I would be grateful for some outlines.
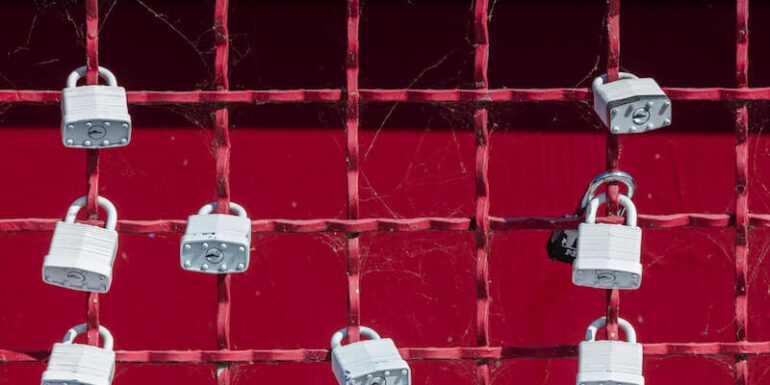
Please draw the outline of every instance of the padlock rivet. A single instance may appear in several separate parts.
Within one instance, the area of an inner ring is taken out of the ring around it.
[[[220,245],[220,246],[222,249],[226,249],[227,248],[227,244],[223,243],[221,244]]]
[[[186,267],[190,267],[191,266],[191,262],[188,260],[184,262],[184,266]]]
[[[119,141],[123,144],[125,144],[129,141],[125,138],[123,138]]]
[[[646,104],[646,108],[649,109],[651,109],[653,106],[653,102],[649,101]]]
[[[243,264],[239,264],[237,267],[238,270],[243,270],[245,267],[245,265]]]
[[[372,379],[373,377],[373,375],[372,374],[368,374],[367,377],[367,379]]]
[[[242,245],[240,248],[239,246],[239,251],[241,252],[245,252],[245,249]]]
[[[207,245],[209,244],[205,242],[200,245],[204,248],[208,248],[209,245]]]
[[[102,143],[103,146],[109,146],[110,143],[109,140],[104,140]]]
[[[91,144],[92,144],[90,140],[86,140],[83,142],[84,146],[91,146]]]
[[[71,139],[67,139],[66,142],[69,145],[71,145],[75,142]]]
[[[407,375],[407,369],[406,371],[405,369],[401,371],[402,376],[403,375]]]
[[[226,271],[227,269],[227,268],[226,264],[221,264],[219,270],[222,271]]]
[[[615,125],[612,129],[612,132],[616,132],[616,133],[620,131],[620,127],[616,126]]]
[[[106,121],[102,124],[105,124],[103,125],[109,127],[111,124],[109,121]]]
[[[189,244],[185,244],[184,247],[186,250],[190,250],[191,249],[191,245]]]
[[[205,264],[201,265],[201,270],[207,270],[209,268],[208,264]]]
[[[646,128],[649,130],[652,130],[654,128],[654,124],[652,123],[648,123]]]
[[[92,125],[92,123],[91,122],[87,122],[85,123],[86,127],[91,127]]]
[[[128,124],[127,123],[123,123],[122,125],[124,128],[128,128]]]
[[[73,125],[68,125],[67,128],[71,130],[75,128],[74,127]]]
[[[669,125],[671,124],[671,120],[669,119],[665,119],[664,121],[664,125]]]

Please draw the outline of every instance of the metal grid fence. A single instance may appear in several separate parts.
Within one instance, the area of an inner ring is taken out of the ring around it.
[[[215,125],[217,211],[227,211],[230,199],[229,172],[230,168],[229,103],[274,103],[323,102],[341,104],[345,107],[347,207],[347,219],[277,220],[254,220],[251,231],[297,233],[333,232],[346,233],[348,326],[351,342],[359,339],[360,303],[359,290],[361,265],[359,239],[361,233],[378,231],[409,232],[433,230],[474,232],[475,238],[476,321],[476,347],[417,348],[400,347],[401,354],[408,360],[473,360],[476,364],[476,384],[490,383],[490,361],[494,359],[575,357],[578,351],[574,345],[524,347],[489,346],[489,236],[491,231],[574,228],[580,219],[529,217],[490,217],[488,170],[489,148],[488,105],[500,102],[576,101],[591,100],[590,90],[581,88],[537,89],[488,89],[489,32],[488,27],[488,0],[476,0],[473,7],[474,69],[475,89],[359,89],[359,0],[347,0],[347,22],[346,84],[344,89],[314,89],[230,91],[228,77],[229,62],[228,0],[216,0],[214,14],[216,44],[215,67],[215,89],[177,92],[155,91],[128,91],[128,102],[134,104],[171,103],[216,104]],[[362,101],[397,101],[401,102],[466,103],[474,107],[473,122],[476,140],[475,167],[475,216],[471,218],[359,218],[359,106]],[[715,100],[732,102],[735,117],[736,207],[734,214],[697,214],[639,215],[639,226],[649,228],[700,227],[735,228],[735,342],[644,344],[644,355],[735,356],[735,384],[748,384],[747,354],[770,354],[770,342],[748,342],[746,336],[747,320],[747,250],[749,227],[770,227],[770,214],[749,214],[747,200],[748,166],[748,116],[746,102],[752,100],[770,100],[770,88],[748,88],[748,0],[736,0],[735,88],[665,88],[666,93],[674,100]],[[116,351],[118,363],[212,363],[218,365],[218,384],[231,384],[230,364],[252,362],[301,362],[330,360],[327,349],[251,350],[231,350],[230,332],[231,276],[221,274],[218,279],[217,350],[164,351]],[[610,81],[617,79],[620,59],[620,0],[606,0],[606,71]],[[96,84],[98,80],[98,0],[86,0],[86,31],[87,83]],[[172,220],[119,220],[117,230],[124,233],[184,233],[185,219]],[[96,221],[99,177],[99,150],[87,150],[87,212],[91,220]],[[0,103],[59,103],[60,91],[0,90]],[[52,231],[58,219],[0,219],[0,232],[35,231]],[[87,297],[88,344],[98,344],[99,295],[90,292]],[[47,359],[49,351],[0,350],[0,362],[39,362]],[[618,290],[607,290],[608,339],[618,339]],[[613,171],[619,167],[619,144],[616,136],[608,134],[606,138],[606,168]],[[617,186],[609,186],[608,215],[617,210]],[[621,223],[622,218],[607,216],[598,220],[607,223]]]

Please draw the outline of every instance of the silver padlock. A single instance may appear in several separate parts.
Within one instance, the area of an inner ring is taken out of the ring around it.
[[[618,318],[618,324],[625,332],[627,341],[596,341],[596,334],[599,328],[606,325],[606,317],[601,317],[593,322],[586,331],[586,339],[579,344],[579,368],[575,385],[644,385],[644,378],[642,374],[643,352],[642,344],[636,343],[636,334],[630,323],[624,319]]]
[[[44,282],[54,285],[77,290],[105,293],[111,287],[113,265],[118,243],[118,235],[115,229],[117,221],[117,212],[113,204],[104,197],[98,197],[98,204],[106,211],[107,215],[104,228],[75,222],[77,214],[86,203],[85,195],[72,203],[63,222],[57,222],[49,251],[45,258],[42,272]]]
[[[373,330],[367,327],[360,326],[360,334],[369,339],[342,346],[341,342],[347,335],[347,327],[335,332],[331,339],[332,369],[339,385],[411,385],[411,371],[406,361],[402,359],[395,345],[391,339],[383,339]]]
[[[637,212],[632,200],[623,194],[618,195],[619,204],[626,209],[626,225],[615,224],[595,223],[599,204],[606,202],[606,194],[602,193],[590,201],[586,215],[585,222],[580,224],[578,229],[577,256],[573,264],[572,280],[575,285],[609,289],[636,289],[640,286],[642,278],[642,266],[640,262],[642,230],[637,226]]]
[[[61,102],[62,116],[62,141],[66,147],[95,149],[125,146],[131,141],[131,118],[128,113],[126,92],[124,88],[118,86],[116,78],[109,70],[103,67],[98,68],[100,77],[107,81],[108,85],[101,85],[77,86],[77,81],[86,74],[86,67],[84,66],[73,71],[67,78],[67,87],[63,89]]]
[[[607,76],[603,75],[595,79],[592,86],[594,98],[594,109],[604,124],[615,134],[640,133],[660,128],[671,124],[671,101],[653,78],[640,78],[630,73],[620,72],[618,81],[606,82]]]
[[[547,243],[547,252],[550,259],[572,264],[576,256],[578,232],[577,229],[561,229],[553,231]],[[626,185],[627,190],[626,194],[629,198],[633,198],[636,188],[636,182],[628,173],[617,170],[602,173],[593,179],[588,185],[584,195],[577,208],[573,217],[583,216],[588,205],[600,186],[606,183],[613,182],[621,182]],[[623,216],[623,209],[621,208],[618,214]]]
[[[86,332],[87,324],[81,324],[74,327],[67,332],[62,343],[55,343],[50,356],[47,367],[42,376],[41,385],[108,385],[112,383],[115,367],[115,354],[113,350],[113,338],[109,330],[99,325],[99,333],[103,341],[103,348],[99,347],[73,343],[76,335]]]
[[[244,272],[249,266],[251,223],[244,208],[236,203],[230,202],[230,210],[238,215],[218,214],[211,214],[216,207],[216,201],[202,207],[197,214],[189,217],[185,234],[182,239],[180,250],[180,262],[183,269],[193,271],[218,274]]]

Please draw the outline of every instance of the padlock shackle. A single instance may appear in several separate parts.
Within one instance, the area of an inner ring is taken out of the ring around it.
[[[98,205],[104,209],[107,215],[107,219],[105,221],[105,228],[109,230],[115,230],[117,221],[117,211],[114,205],[107,199],[101,196],[98,196]],[[69,208],[65,217],[65,222],[71,223],[75,223],[75,220],[78,213],[87,202],[87,197],[83,196],[74,201]]]
[[[602,75],[595,78],[592,84],[592,87],[595,88],[602,85],[606,82],[608,77],[606,73]],[[639,78],[635,75],[630,73],[624,72],[619,72],[618,76],[618,80],[627,79],[637,79]]]
[[[595,177],[588,185],[584,195],[576,211],[576,215],[583,215],[588,205],[593,198],[597,190],[603,185],[612,182],[619,182],[624,184],[627,189],[626,196],[631,199],[633,199],[637,185],[634,178],[629,174],[623,171],[616,170],[604,172]]]
[[[600,317],[591,323],[588,328],[586,332],[585,339],[587,341],[594,341],[596,337],[597,332],[599,328],[606,326],[606,317]],[[618,317],[618,324],[624,331],[626,335],[627,342],[636,343],[636,333],[633,327],[627,320]]]
[[[340,347],[342,340],[348,336],[348,328],[343,328],[338,331],[334,333],[331,339],[331,348],[332,350]],[[370,328],[364,326],[360,326],[359,329],[360,335],[372,340],[382,339],[377,332]]]
[[[67,79],[67,88],[76,88],[78,80],[86,75],[87,69],[86,65],[78,68],[71,72]],[[107,82],[108,86],[117,87],[118,85],[117,80],[115,76],[111,71],[104,67],[99,66],[98,68],[99,76]]]
[[[626,210],[625,217],[626,215],[626,226],[636,227],[637,223],[637,210],[631,199],[622,194],[618,194],[618,201]],[[599,205],[606,202],[606,193],[602,193],[592,199],[586,212],[585,223],[592,224],[596,223],[596,218]]]
[[[83,323],[76,326],[68,330],[65,335],[63,339],[63,343],[72,344],[77,336],[87,331],[87,324]],[[99,334],[103,341],[103,349],[110,351],[112,351],[114,342],[113,337],[111,333],[105,326],[99,325]]]
[[[246,211],[244,207],[234,202],[230,202],[229,205],[230,211],[231,211],[237,214],[237,216],[243,217],[247,217]],[[200,208],[197,214],[200,215],[206,215],[211,213],[215,210],[217,206],[217,202],[212,202]]]

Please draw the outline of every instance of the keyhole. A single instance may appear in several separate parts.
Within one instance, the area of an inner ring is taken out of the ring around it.
[[[641,108],[634,111],[632,117],[635,124],[643,124],[648,121],[650,116],[650,112],[646,109],[645,108]]]
[[[85,281],[85,277],[82,273],[75,271],[69,271],[67,274],[67,278],[74,281],[81,282]]]
[[[386,385],[386,379],[382,377],[376,377],[369,382],[369,385]]]
[[[220,263],[224,258],[224,254],[220,249],[216,248],[211,248],[206,251],[206,258],[210,263],[215,264]]]
[[[91,126],[88,130],[88,136],[93,139],[99,139],[105,136],[106,135],[106,131],[104,127],[102,126],[94,125],[96,126]]]

